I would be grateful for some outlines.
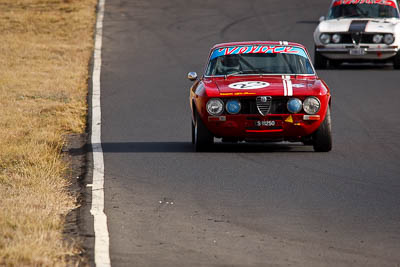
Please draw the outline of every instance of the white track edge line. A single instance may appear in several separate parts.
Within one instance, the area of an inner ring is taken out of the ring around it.
[[[109,235],[107,223],[107,217],[104,211],[104,160],[103,151],[101,143],[101,117],[100,94],[101,55],[102,43],[102,36],[105,0],[99,0],[98,5],[95,39],[94,56],[92,79],[92,119],[91,140],[93,159],[93,170],[92,193],[92,203],[90,211],[94,218],[94,232],[95,236],[94,259],[96,266],[107,267],[111,266],[109,251]]]

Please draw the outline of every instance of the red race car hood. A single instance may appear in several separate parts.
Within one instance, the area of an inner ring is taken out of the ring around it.
[[[280,96],[318,95],[326,93],[326,89],[318,78],[314,76],[294,76],[281,75],[277,76],[248,76],[242,77],[232,76],[225,79],[224,77],[213,78],[205,82],[206,88],[209,86],[210,90],[207,90],[207,94],[214,97],[219,96],[246,96],[257,95]]]

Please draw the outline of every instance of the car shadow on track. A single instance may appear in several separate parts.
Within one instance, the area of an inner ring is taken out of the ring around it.
[[[103,153],[194,153],[194,146],[189,142],[114,142],[116,143],[106,142],[102,143]],[[241,143],[237,144],[227,143],[215,143],[210,149],[202,153],[257,153],[294,152],[313,152],[312,146],[306,146],[297,144],[279,143]]]
[[[393,70],[393,65],[390,63],[379,63],[375,64],[371,63],[344,63],[337,66],[329,66],[331,67],[325,70],[332,70],[339,71],[344,70],[342,71],[357,70],[365,70],[384,71]]]
[[[317,20],[299,20],[301,21],[297,21],[296,24],[306,24],[315,25],[317,26],[320,22]]]

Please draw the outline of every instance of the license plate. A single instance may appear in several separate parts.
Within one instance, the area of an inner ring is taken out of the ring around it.
[[[349,53],[351,54],[349,55],[357,55],[355,56],[365,55],[366,53],[365,49],[359,48],[353,48],[355,49],[350,49]]]
[[[273,120],[267,120],[265,121],[256,121],[255,124],[257,127],[272,127],[277,126],[277,122]]]

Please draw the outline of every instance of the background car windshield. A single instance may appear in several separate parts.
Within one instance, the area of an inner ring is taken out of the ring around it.
[[[308,59],[308,58],[294,54],[272,53],[265,54],[261,53],[259,54],[240,54],[228,55],[217,57],[211,60],[206,71],[206,76],[244,74],[315,74],[311,64]]]
[[[342,5],[333,6],[330,10],[328,17],[328,19],[345,18],[355,18],[353,17],[360,18],[399,18],[399,15],[397,9],[393,7],[388,5],[374,4],[348,4]]]

